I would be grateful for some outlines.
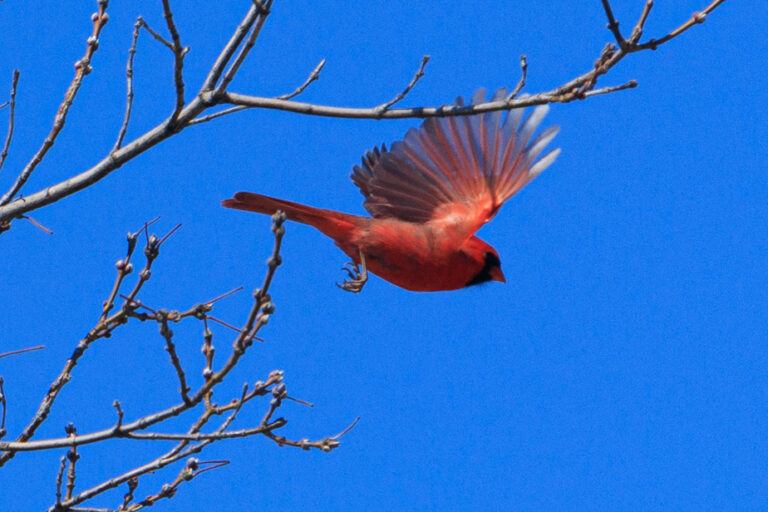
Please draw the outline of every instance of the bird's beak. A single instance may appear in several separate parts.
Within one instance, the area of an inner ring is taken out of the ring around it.
[[[506,283],[506,280],[504,275],[500,267],[495,267],[490,270],[490,275],[492,280],[497,281],[504,283]]]

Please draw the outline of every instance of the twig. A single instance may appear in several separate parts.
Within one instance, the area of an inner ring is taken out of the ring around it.
[[[120,310],[109,316],[102,315],[97,323],[85,337],[79,341],[71,356],[66,362],[63,369],[50,386],[48,391],[41,402],[35,415],[16,439],[16,443],[23,444],[27,442],[32,438],[39,427],[47,418],[54,403],[63,387],[71,380],[71,373],[81,357],[94,341],[111,335],[112,331],[124,323],[128,316],[129,308],[124,305]],[[130,301],[133,301],[143,285],[151,276],[150,267],[159,253],[157,236],[151,235],[145,248],[146,264],[140,273],[136,284],[129,295]],[[5,449],[4,443],[0,443],[0,467],[13,458],[16,452],[12,449]],[[119,286],[113,286],[113,290],[110,294],[111,300]],[[136,232],[133,236],[133,245],[138,236]],[[132,235],[129,235],[129,251],[130,249]],[[119,271],[117,280],[122,281]]]
[[[179,34],[173,18],[169,0],[162,0],[165,20],[173,42],[172,49],[174,56],[174,78],[176,94],[176,101],[175,108],[170,118],[171,124],[175,123],[185,104],[184,95],[184,91],[185,87],[183,79],[183,59],[188,50],[182,46]]]
[[[60,463],[56,478],[56,504],[60,506],[62,497],[61,488],[62,488],[63,476],[66,466],[66,456],[62,456],[60,459]]]
[[[19,354],[34,351],[45,349],[45,345],[39,345],[37,346],[31,347],[7,352],[0,354],[0,358],[2,358]]]
[[[622,35],[619,28],[619,24],[614,15],[612,11],[609,0],[602,0],[602,4],[606,14],[608,21],[607,28],[612,32],[617,43],[621,49],[625,50],[627,46],[627,42]]]
[[[303,92],[311,83],[319,79],[320,75],[322,69],[326,63],[326,59],[323,58],[317,65],[310,74],[304,82],[292,92],[284,95],[278,96],[279,99],[288,100],[293,98],[297,96]]]
[[[254,4],[217,58],[197,96],[182,110],[175,124],[175,131],[168,129],[167,120],[115,152],[111,153],[91,168],[57,184],[0,207],[0,231],[7,228],[10,221],[25,213],[39,208],[73,194],[100,180],[134,157],[175,134],[186,126],[211,119],[198,116],[212,106],[228,104],[237,107],[275,109],[302,114],[343,118],[372,119],[417,118],[459,116],[514,109],[549,103],[566,102],[585,97],[595,87],[598,76],[606,73],[629,53],[620,49],[598,69],[593,67],[581,75],[551,90],[507,101],[506,99],[461,107],[450,105],[389,109],[382,114],[376,107],[366,108],[352,108],[331,106],[232,93],[215,87],[227,65],[257,20],[263,20],[260,9]],[[725,0],[716,0],[699,14],[663,38],[632,46],[632,52],[655,48],[702,20]],[[236,110],[224,109],[217,117]]]
[[[80,457],[77,451],[77,445],[73,444],[67,454],[69,465],[67,473],[66,492],[65,499],[67,500],[71,499],[75,487],[76,473],[76,463]],[[76,428],[70,423],[67,428],[70,437],[74,438],[77,434]]]
[[[704,9],[702,11],[694,13],[690,19],[666,35],[658,39],[652,39],[646,43],[634,45],[635,51],[646,49],[650,49],[654,50],[659,46],[678,36],[695,25],[703,23],[711,12],[727,0],[715,0]]]
[[[180,394],[183,401],[188,404],[191,402],[188,394],[191,388],[187,385],[185,373],[182,367],[172,339],[174,334],[168,325],[168,312],[162,309],[157,312],[160,333],[166,341],[166,350],[169,354],[171,362],[174,368],[178,378],[180,386]]]
[[[200,89],[200,93],[211,91],[215,87],[228,63],[241,44],[244,39],[259,16],[261,11],[260,6],[254,3],[249,9],[244,18],[236,28],[229,40],[217,57]]]
[[[278,99],[287,100],[294,98],[300,94],[313,82],[319,79],[320,72],[326,63],[326,59],[322,59],[302,84],[298,87],[293,92],[277,96]],[[248,109],[250,107],[242,106],[236,106],[193,119],[188,124],[188,126],[204,123],[223,116]]]
[[[257,17],[251,32],[235,57],[232,63],[225,73],[220,83],[216,88],[217,92],[224,92],[234,78],[237,72],[255,43],[266,20],[271,10],[272,0],[252,0],[258,11]]]
[[[2,408],[2,415],[0,421],[0,439],[2,439],[6,433],[5,426],[6,417],[7,401],[4,389],[4,380],[2,376],[0,376],[0,405]]]
[[[118,133],[118,136],[112,150],[113,153],[122,147],[123,140],[126,134],[131,115],[133,98],[134,98],[133,85],[133,65],[140,29],[143,23],[143,19],[139,16],[134,24],[134,30],[132,34],[132,42],[129,51],[126,67],[126,80],[127,84],[126,89],[126,104],[124,118]]]
[[[527,59],[525,55],[520,55],[520,62],[521,76],[518,82],[513,90],[507,95],[506,100],[508,102],[512,101],[521,91],[525,85],[527,77],[527,67],[528,69]]]
[[[65,98],[59,107],[54,121],[53,128],[38,151],[20,173],[11,187],[0,199],[0,206],[7,205],[21,189],[37,166],[42,160],[48,151],[53,145],[58,135],[64,127],[67,115],[85,76],[91,72],[91,61],[99,45],[99,38],[101,31],[109,19],[106,13],[107,0],[98,0],[98,11],[92,16],[93,24],[92,34],[87,40],[87,48],[84,56],[75,63],[75,76],[66,93]]]
[[[654,0],[646,0],[645,4],[638,21],[635,26],[628,42],[631,45],[636,45],[642,35],[645,24],[652,8],[654,4]]]
[[[140,15],[137,19],[137,23],[138,23],[156,40],[165,46],[172,51],[174,50],[174,46],[171,42],[166,39],[159,33],[153,29],[151,27]]]
[[[1,170],[8,154],[13,134],[14,128],[15,104],[17,86],[20,73],[18,69],[13,71],[11,91],[10,94],[10,99],[8,100],[9,110],[9,117],[8,130],[1,154],[0,155],[0,170]]]
[[[430,58],[428,55],[423,56],[419,67],[411,80],[404,90],[389,101],[374,108],[380,115],[385,113],[391,107],[402,100],[413,88],[416,84],[424,75],[424,69]]]

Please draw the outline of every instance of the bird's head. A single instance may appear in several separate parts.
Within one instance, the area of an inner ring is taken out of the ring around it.
[[[501,269],[501,263],[497,252],[493,247],[478,238],[473,236],[465,242],[462,248],[464,253],[468,255],[473,263],[475,268],[475,272],[467,283],[466,287],[490,281],[497,281],[506,283],[505,277]]]

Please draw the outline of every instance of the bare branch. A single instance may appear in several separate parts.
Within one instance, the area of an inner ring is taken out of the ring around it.
[[[646,0],[643,10],[640,16],[638,21],[635,26],[628,42],[631,45],[636,45],[639,40],[642,36],[643,30],[648,17],[652,8],[654,4],[654,0]]]
[[[261,10],[260,4],[253,3],[243,20],[236,28],[233,34],[218,56],[207,76],[199,92],[211,91],[215,87],[227,65],[260,14]]]
[[[646,43],[634,45],[635,50],[651,49],[654,50],[659,46],[678,36],[695,25],[703,23],[711,12],[719,6],[723,4],[727,0],[715,0],[704,9],[702,11],[694,13],[690,19],[666,35],[658,39],[652,39]]]
[[[2,408],[2,415],[0,421],[0,440],[4,436],[6,432],[5,428],[7,401],[4,389],[4,379],[0,375],[0,405]]]
[[[139,16],[134,24],[134,30],[132,36],[132,43],[129,49],[129,55],[126,66],[126,80],[127,84],[126,103],[124,118],[121,126],[119,130],[117,139],[113,147],[112,152],[117,151],[122,145],[130,119],[134,95],[133,88],[133,63],[140,31],[143,21]]]
[[[513,90],[507,95],[506,100],[508,102],[512,101],[522,90],[525,85],[527,77],[527,71],[528,67],[526,55],[521,55],[520,60],[521,76],[518,82]]]
[[[725,0],[716,0],[701,12],[663,38],[613,51],[609,57],[601,56],[600,65],[551,90],[523,97],[461,107],[450,105],[389,109],[382,113],[377,107],[365,108],[340,107],[298,102],[290,100],[232,93],[224,90],[220,85],[214,89],[226,67],[250,30],[247,44],[253,42],[265,18],[262,5],[255,2],[219,55],[198,94],[181,112],[174,123],[167,120],[119,150],[112,152],[94,166],[71,178],[0,207],[0,232],[8,228],[8,223],[19,216],[73,194],[97,182],[133,158],[192,124],[197,124],[245,108],[261,108],[282,110],[301,114],[343,118],[372,119],[416,118],[468,115],[526,107],[548,103],[566,102],[598,95],[589,93],[595,88],[598,77],[605,74],[628,54],[647,49],[653,49],[681,33],[702,20]],[[227,85],[247,53],[244,45],[227,72]],[[227,104],[234,106],[209,116],[197,117],[209,107]],[[606,88],[600,94],[622,89]],[[649,14],[640,15],[643,23]],[[170,122],[174,130],[168,130]],[[650,9],[647,2],[645,10]]]
[[[93,34],[88,38],[85,56],[75,63],[75,76],[66,93],[64,99],[57,112],[52,130],[46,138],[42,146],[20,173],[11,187],[0,199],[0,206],[7,205],[20,190],[54,143],[58,135],[64,126],[67,115],[85,76],[91,72],[91,62],[99,44],[99,38],[101,31],[109,19],[106,13],[107,1],[102,0],[98,1],[98,12],[93,15]]]
[[[602,4],[605,11],[608,22],[607,27],[612,33],[616,41],[619,46],[623,50],[627,48],[627,42],[622,35],[619,29],[619,24],[614,15],[611,8],[609,0],[602,0]]]
[[[176,94],[176,105],[170,119],[172,124],[176,121],[183,108],[185,103],[184,96],[184,91],[185,87],[183,79],[183,59],[188,50],[182,46],[179,34],[174,21],[169,0],[162,0],[165,20],[173,42],[172,49],[174,56],[174,78]]]
[[[412,89],[416,84],[424,75],[424,69],[430,58],[428,54],[422,57],[422,59],[419,68],[409,83],[403,91],[395,96],[394,98],[387,102],[375,107],[380,114],[384,114],[391,107],[402,100]]]
[[[39,345],[37,346],[31,347],[7,352],[0,354],[0,358],[2,358],[19,354],[34,351],[45,349],[45,345]]]
[[[257,18],[249,36],[241,48],[227,71],[225,72],[220,84],[216,88],[219,93],[225,91],[231,82],[250,51],[254,45],[267,18],[270,13],[270,10],[273,0],[252,0],[258,11]]]
[[[278,96],[279,99],[288,100],[293,98],[297,96],[303,92],[313,82],[319,79],[321,71],[326,63],[326,59],[323,58],[312,71],[304,82],[292,92],[284,95]]]
[[[13,134],[14,128],[15,104],[17,86],[20,73],[19,70],[14,70],[12,79],[12,83],[10,95],[10,98],[7,103],[9,106],[9,117],[8,130],[3,148],[0,154],[0,170],[1,170],[8,154]]]

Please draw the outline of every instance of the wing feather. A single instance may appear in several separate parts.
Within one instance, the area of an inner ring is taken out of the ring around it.
[[[501,111],[477,115],[426,119],[420,127],[409,129],[402,141],[395,142],[388,151],[384,145],[364,154],[361,165],[353,167],[352,179],[365,197],[364,206],[375,217],[388,217],[413,222],[448,222],[463,236],[468,237],[493,217],[503,203],[554,162],[561,150],[551,150],[540,156],[559,131],[557,127],[549,127],[532,137],[549,109],[544,105],[535,108],[523,121],[523,109],[514,109],[503,115]],[[487,92],[479,88],[472,97],[470,106],[484,102]],[[502,101],[508,90],[501,88],[493,93],[490,101]],[[454,104],[464,106],[464,100],[459,96]]]

